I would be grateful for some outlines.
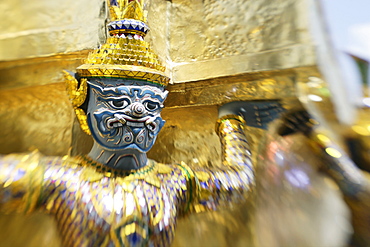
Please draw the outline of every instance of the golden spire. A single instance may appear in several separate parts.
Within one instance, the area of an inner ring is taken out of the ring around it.
[[[108,29],[111,36],[107,39],[106,43],[97,49],[90,53],[84,64],[77,68],[78,75],[83,78],[96,77],[122,78],[144,80],[151,83],[165,87],[169,82],[169,78],[164,74],[165,68],[144,38],[149,29],[145,21],[145,16],[143,8],[143,0],[108,0],[108,4],[112,21],[108,25]]]

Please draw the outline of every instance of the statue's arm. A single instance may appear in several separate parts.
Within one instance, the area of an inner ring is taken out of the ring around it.
[[[44,168],[40,163],[40,155],[36,152],[28,154],[15,154],[0,156],[0,211],[5,212],[10,212],[14,211],[21,212],[31,212],[36,208],[41,195],[44,172]]]
[[[216,131],[220,139],[222,152],[222,164],[218,167],[202,167],[190,168],[182,164],[188,175],[188,188],[191,188],[191,193],[193,199],[190,204],[193,206],[193,211],[198,212],[206,210],[213,210],[220,206],[225,206],[238,202],[244,201],[250,196],[254,189],[255,185],[255,168],[252,162],[250,149],[244,129],[245,125],[257,128],[266,129],[269,122],[279,117],[285,110],[278,101],[270,100],[268,101],[236,101],[222,105],[219,109],[219,118],[216,125]]]
[[[219,118],[216,124],[216,131],[220,139],[222,156],[222,164],[218,167],[208,167],[210,168],[201,167],[193,168],[194,175],[198,183],[197,200],[194,201],[194,211],[199,212],[207,210],[211,210],[237,202],[245,201],[250,195],[254,188],[255,182],[254,167],[252,163],[250,147],[244,130],[245,122],[244,118],[240,114],[242,106],[248,105],[249,106],[247,102],[234,102],[220,107],[219,112]]]

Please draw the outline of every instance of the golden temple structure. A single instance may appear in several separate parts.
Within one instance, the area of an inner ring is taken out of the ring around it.
[[[274,5],[259,1],[253,4],[235,1],[228,3],[193,1],[177,1],[153,0],[148,3],[148,20],[151,30],[146,37],[162,61],[166,61],[167,73],[171,78],[170,94],[166,103],[165,117],[168,121],[165,133],[174,138],[159,137],[159,143],[166,139],[167,144],[157,144],[158,149],[163,145],[171,150],[171,155],[159,155],[163,161],[186,160],[189,152],[195,152],[194,156],[202,160],[218,159],[218,142],[213,130],[213,121],[216,117],[217,106],[236,99],[241,100],[281,99],[287,105],[296,99],[294,85],[298,81],[305,81],[308,76],[318,76],[314,47],[309,32],[309,17],[305,12],[307,1],[280,1]],[[5,27],[0,37],[1,85],[1,93],[3,114],[14,113],[1,121],[1,125],[3,129],[1,139],[8,142],[0,145],[3,153],[27,151],[35,146],[46,155],[62,155],[68,152],[69,148],[80,141],[80,130],[71,126],[74,118],[64,89],[62,69],[74,70],[87,56],[90,50],[106,39],[104,24],[108,13],[103,1],[87,2],[80,1],[77,3],[64,1],[60,4],[45,2],[25,4],[23,12],[8,2],[1,5],[8,10],[2,22]],[[201,135],[208,135],[216,144],[210,148],[212,155],[204,150],[200,151],[203,143],[195,138],[204,139],[196,133],[195,125],[204,125],[207,130]],[[193,117],[189,118],[182,113],[190,106]],[[185,145],[183,139],[192,135],[193,144]],[[33,128],[41,128],[47,125],[49,133],[41,133]],[[28,124],[18,124],[15,130],[13,124],[16,119]],[[37,111],[42,111],[44,116],[34,117]],[[23,16],[30,21],[26,22],[15,16]],[[21,117],[14,112],[29,112]],[[151,158],[159,158],[154,149]],[[168,139],[182,140],[181,145]],[[198,121],[200,117],[211,121]],[[190,121],[197,122],[185,122],[182,116]],[[76,23],[84,27],[82,30]],[[84,9],[83,14],[78,11]],[[54,119],[51,123],[47,119]]]
[[[244,1],[240,0],[219,1],[215,0],[149,0],[144,7],[151,30],[145,38],[167,67],[163,73],[170,77],[169,93],[162,116],[167,121],[148,157],[162,163],[173,163],[182,161],[193,166],[211,166],[221,159],[220,143],[213,129],[219,106],[232,101],[278,101],[288,111],[299,104],[300,90],[306,89],[307,83],[322,82],[324,89],[320,93],[328,89],[319,65],[327,61],[318,54],[317,45],[320,41],[312,30],[311,25],[323,26],[319,4],[313,0]],[[24,2],[21,9],[18,2],[5,0],[0,5],[3,10],[2,27],[0,31],[0,153],[5,154],[31,151],[37,148],[42,154],[57,156],[86,154],[92,146],[92,139],[81,130],[67,96],[62,71],[67,70],[73,71],[82,64],[92,50],[106,41],[108,31],[105,27],[108,11],[104,0],[63,0],[49,1],[43,0]],[[311,171],[313,185],[308,194],[300,194],[296,201],[290,201],[297,195],[295,191],[283,190],[281,200],[293,205],[290,211],[280,205],[260,206],[255,216],[256,201],[251,200],[248,205],[237,206],[231,211],[210,212],[191,216],[180,221],[173,246],[313,246],[319,243],[325,246],[345,246],[350,236],[349,211],[342,199],[336,184],[328,178]],[[1,215],[0,223],[0,246],[61,246],[59,236],[54,228],[55,222],[46,215],[38,213],[29,216],[15,215]],[[268,131],[253,127],[246,127],[254,161],[258,165],[266,151],[261,140],[272,138]],[[296,232],[279,231],[272,234],[265,217],[276,212],[278,221],[287,221]],[[302,143],[295,145],[293,140],[286,142],[292,151],[305,153],[300,157],[310,163],[317,162]],[[329,97],[323,99],[325,115],[329,122],[337,120]],[[271,201],[268,195],[282,191],[267,192],[261,189],[260,200]],[[318,237],[312,229],[320,229],[324,233]],[[331,230],[334,220],[338,221],[339,228]],[[265,173],[263,179],[272,181],[273,177]],[[312,221],[307,220],[308,214],[313,212]],[[341,129],[338,123],[333,123],[334,129]],[[312,23],[312,16],[317,16],[317,23]],[[306,226],[300,226],[299,222],[307,222]],[[288,156],[287,151],[283,149],[282,155]],[[327,216],[327,220],[320,220],[323,215]]]

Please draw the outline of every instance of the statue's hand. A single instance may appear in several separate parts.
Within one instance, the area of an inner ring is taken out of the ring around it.
[[[299,132],[300,132],[307,135],[312,131],[314,126],[317,124],[316,122],[305,109],[301,108],[297,109],[293,109],[283,114],[281,118],[282,121],[280,126],[278,127],[277,131],[279,135],[283,136],[293,134]]]
[[[236,101],[232,102],[222,105],[219,109],[219,117],[231,114],[239,115],[243,117],[247,123],[248,126],[256,127],[258,128],[267,129],[267,125],[273,120],[279,117],[281,113],[285,111],[285,110],[281,105],[279,101]]]

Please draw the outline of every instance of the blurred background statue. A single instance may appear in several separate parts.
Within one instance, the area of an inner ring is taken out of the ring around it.
[[[370,245],[369,232],[370,228],[369,207],[370,192],[368,171],[369,135],[368,95],[369,85],[368,67],[369,50],[366,38],[370,21],[366,14],[362,9],[366,2],[353,6],[343,1],[320,1],[317,5],[319,11],[313,12],[312,32],[317,43],[318,61],[325,80],[316,76],[312,76],[296,84],[297,96],[300,102],[291,110],[285,113],[282,118],[271,125],[262,148],[257,174],[257,193],[266,195],[265,200],[261,200],[256,207],[261,228],[269,229],[264,233],[270,236],[270,242],[263,239],[265,235],[261,234],[261,242],[273,246],[294,246],[298,241],[306,246],[324,245],[329,246],[366,246]],[[335,188],[339,189],[350,212],[346,215],[346,208],[333,193]],[[348,14],[348,18],[341,18],[342,11],[350,6],[354,7]],[[321,240],[317,242],[305,238],[316,234]],[[325,234],[322,238],[314,228],[321,228]],[[330,242],[336,237],[343,238],[341,243]],[[294,230],[305,224],[306,231]],[[336,227],[329,222],[336,222]],[[276,215],[274,210],[282,213]],[[293,232],[287,236],[285,232]],[[315,207],[312,203],[318,203]],[[270,222],[282,222],[275,224]]]

